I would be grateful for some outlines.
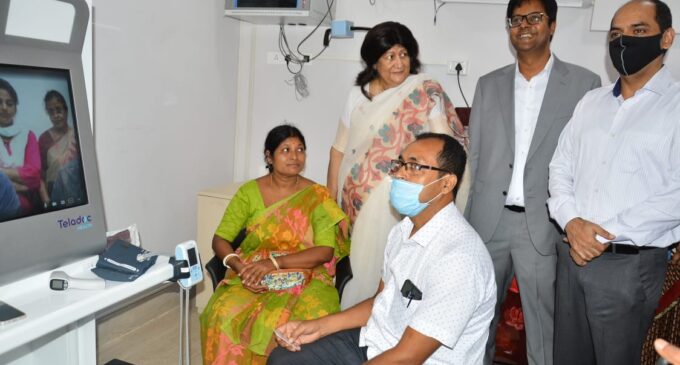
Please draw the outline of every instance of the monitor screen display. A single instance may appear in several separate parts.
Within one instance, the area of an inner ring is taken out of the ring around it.
[[[13,220],[88,204],[87,189],[83,173],[83,167],[74,102],[69,70],[0,64],[0,169],[0,222]]]
[[[235,9],[236,8],[291,8],[293,9],[298,8],[298,0],[234,0]]]
[[[192,248],[188,250],[189,266],[193,266],[197,264],[198,262],[196,251],[196,249],[194,248]]]

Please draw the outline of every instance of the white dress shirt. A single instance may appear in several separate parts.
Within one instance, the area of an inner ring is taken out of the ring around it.
[[[361,329],[360,346],[368,346],[367,354],[370,359],[396,346],[408,326],[424,335],[435,339],[442,344],[424,364],[450,364],[473,365],[482,363],[490,322],[493,317],[496,298],[496,287],[493,266],[490,256],[480,237],[461,215],[452,202],[441,210],[410,238],[413,223],[407,216],[391,230],[386,248],[382,279],[385,285],[383,291],[376,297],[371,315],[366,326]],[[422,293],[422,299],[410,301],[401,294],[401,289],[408,278]]]
[[[520,73],[518,63],[515,68],[514,93],[514,107],[515,147],[514,159],[512,175],[506,199],[506,205],[525,206],[524,197],[524,184],[523,180],[526,161],[542,104],[554,60],[552,53],[544,68],[540,73],[528,80]]]
[[[667,67],[663,67],[633,96],[625,100],[620,96],[620,82],[588,92],[577,106],[571,119],[563,131],[550,166],[549,188],[551,197],[547,200],[551,214],[563,228],[573,218],[580,217],[600,225],[616,237],[613,242],[644,246],[665,247],[680,240],[680,83],[673,78]]]

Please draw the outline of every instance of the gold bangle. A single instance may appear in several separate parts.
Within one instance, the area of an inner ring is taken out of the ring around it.
[[[274,265],[276,269],[276,270],[280,270],[280,267],[278,263],[272,253],[270,253],[269,256],[270,259]]]

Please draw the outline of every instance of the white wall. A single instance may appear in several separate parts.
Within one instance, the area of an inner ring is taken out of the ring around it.
[[[286,83],[291,77],[283,65],[267,65],[266,52],[277,51],[278,27],[241,25],[235,20],[223,17],[223,1],[136,0],[94,1],[94,22],[95,122],[97,148],[108,227],[113,230],[137,222],[146,248],[168,253],[176,243],[195,236],[195,195],[203,188],[263,174],[262,147],[267,130],[285,120],[296,123],[307,137],[309,152],[306,176],[325,183],[327,154],[346,95],[360,66],[359,50],[364,34],[360,33],[352,40],[335,40],[320,58],[305,67],[304,74],[309,80],[310,97],[297,101],[293,88]],[[366,0],[338,0],[336,18],[353,20],[356,26],[371,26],[384,20],[396,20],[409,26],[419,41],[426,72],[433,74],[443,85],[457,106],[464,105],[454,76],[445,74],[446,59],[468,60],[470,73],[461,79],[463,89],[470,103],[478,76],[514,61],[504,25],[505,7],[497,5],[449,4],[441,8],[434,26],[432,1],[419,0],[377,0],[374,7]],[[592,9],[560,8],[553,50],[561,59],[582,65],[601,75],[605,83],[612,81],[613,74],[606,51],[605,32],[589,32]],[[296,44],[311,28],[288,27],[289,42]],[[310,55],[321,48],[321,31],[302,47]],[[680,66],[673,50],[666,61],[672,72],[680,77]],[[234,138],[236,132],[244,137],[243,149]],[[245,161],[243,169],[237,167],[239,161]]]
[[[258,26],[255,32],[252,64],[239,64],[241,72],[251,72],[253,79],[251,124],[250,149],[242,155],[250,161],[248,171],[235,171],[235,178],[251,178],[263,174],[262,145],[267,131],[284,119],[299,126],[308,140],[308,163],[305,175],[320,182],[325,182],[328,149],[333,139],[338,118],[356,73],[360,70],[359,49],[365,33],[359,33],[351,40],[334,40],[320,59],[305,67],[303,73],[308,78],[311,97],[297,101],[292,88],[283,81],[290,78],[283,65],[267,65],[265,53],[277,50],[278,26]],[[482,75],[514,61],[504,24],[505,6],[478,4],[449,4],[442,7],[437,16],[437,24],[433,25],[433,1],[415,0],[376,0],[376,6],[371,6],[368,0],[338,0],[336,18],[352,20],[356,26],[371,26],[386,20],[395,20],[407,25],[413,32],[421,47],[421,60],[426,64],[425,72],[432,74],[441,82],[456,106],[464,106],[455,77],[446,73],[446,59],[468,60],[469,74],[461,77],[462,89],[471,104],[477,79]],[[610,83],[615,74],[607,57],[605,32],[590,32],[592,8],[563,8],[558,11],[556,34],[552,43],[552,50],[562,60],[582,65],[601,75],[604,83]],[[286,27],[290,42],[296,45],[311,28]],[[321,48],[321,34],[317,34],[302,47],[308,53],[315,53]],[[675,50],[668,54],[667,64],[676,76],[680,78],[680,67]],[[672,48],[680,47],[680,39]],[[252,40],[248,37],[241,42]]]
[[[233,143],[239,34],[238,21],[223,17],[223,0],[184,1],[178,0],[120,0],[110,1],[94,0],[94,83],[96,144],[108,229],[117,229],[137,222],[145,248],[158,252],[171,252],[177,243],[195,237],[196,193],[206,187],[230,182],[233,168]]]

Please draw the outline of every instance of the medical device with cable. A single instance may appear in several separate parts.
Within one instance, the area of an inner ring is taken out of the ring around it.
[[[196,242],[191,240],[177,245],[175,251],[175,257],[170,259],[170,263],[174,268],[174,273],[173,280],[178,282],[180,289],[180,310],[179,343],[179,365],[190,365],[190,340],[189,325],[190,289],[203,280],[203,275],[201,261]]]

